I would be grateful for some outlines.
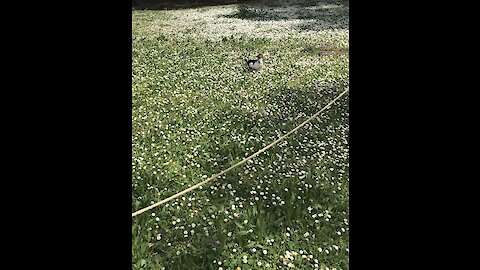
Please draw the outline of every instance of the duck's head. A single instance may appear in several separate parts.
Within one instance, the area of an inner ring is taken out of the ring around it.
[[[261,53],[259,54],[258,54],[257,58],[260,59],[267,59],[268,55],[267,53]]]

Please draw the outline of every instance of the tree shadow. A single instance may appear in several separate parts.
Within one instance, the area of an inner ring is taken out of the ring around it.
[[[226,5],[247,3],[258,2],[258,0],[132,0],[132,9],[137,10],[171,10],[182,9],[197,8],[211,6],[215,6]]]
[[[271,21],[300,20],[301,22],[295,26],[298,31],[316,31],[332,29],[349,29],[349,1],[343,0],[289,0],[287,1],[269,1],[246,3],[239,4],[237,11],[223,17],[255,21]]]
[[[166,0],[162,1],[156,0],[132,0],[132,9],[137,10],[173,10],[209,7],[237,4],[237,11],[231,14],[219,16],[223,17],[254,21],[275,21],[298,20],[299,22],[293,27],[300,32],[330,30],[340,29],[345,30],[349,29],[349,0],[174,0]]]

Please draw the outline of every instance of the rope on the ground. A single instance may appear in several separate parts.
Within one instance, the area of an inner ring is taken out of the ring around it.
[[[333,103],[339,99],[349,91],[349,87],[347,87],[346,90],[330,102],[319,111],[306,120],[302,123],[287,133],[278,138],[278,139],[239,162],[224,170],[210,177],[205,180],[186,189],[163,200],[144,208],[132,213],[132,218],[154,208],[158,207],[158,206],[176,198],[197,188],[220,176],[241,165],[252,159],[278,143],[311,121],[321,113],[331,106]]]

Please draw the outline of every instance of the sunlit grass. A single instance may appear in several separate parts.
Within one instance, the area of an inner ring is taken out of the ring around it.
[[[195,9],[133,12],[132,77],[132,212],[172,195],[230,166],[265,146],[316,112],[343,91],[348,84],[348,54],[320,54],[321,50],[348,50],[348,29],[343,16],[340,28],[319,29],[320,22],[313,23],[308,19],[257,20],[250,18],[236,18],[240,7],[232,5]],[[132,236],[133,269],[276,269],[348,269],[348,213],[349,184],[348,161],[348,96],[345,96],[316,120],[264,154],[203,187],[133,219]],[[246,61],[261,52],[269,52],[269,56],[260,72],[248,71]],[[309,7],[309,14],[316,14],[315,6],[325,5],[320,0],[307,3],[299,8]],[[250,6],[252,11],[266,6]]]

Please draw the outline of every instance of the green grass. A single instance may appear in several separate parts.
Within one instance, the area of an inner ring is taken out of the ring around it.
[[[241,7],[233,5],[207,8],[161,11],[133,11],[132,78],[132,212],[172,195],[230,166],[265,146],[315,113],[348,86],[348,54],[322,55],[319,50],[348,50],[348,27],[341,21],[342,27],[319,30],[313,27],[306,30],[299,26],[311,23],[308,19],[274,20],[235,18]],[[287,139],[245,165],[230,172],[207,185],[133,219],[132,240],[133,269],[266,269],[348,269],[349,227],[348,96],[344,96],[331,109]],[[248,71],[245,61],[261,52],[270,53],[261,72]]]

